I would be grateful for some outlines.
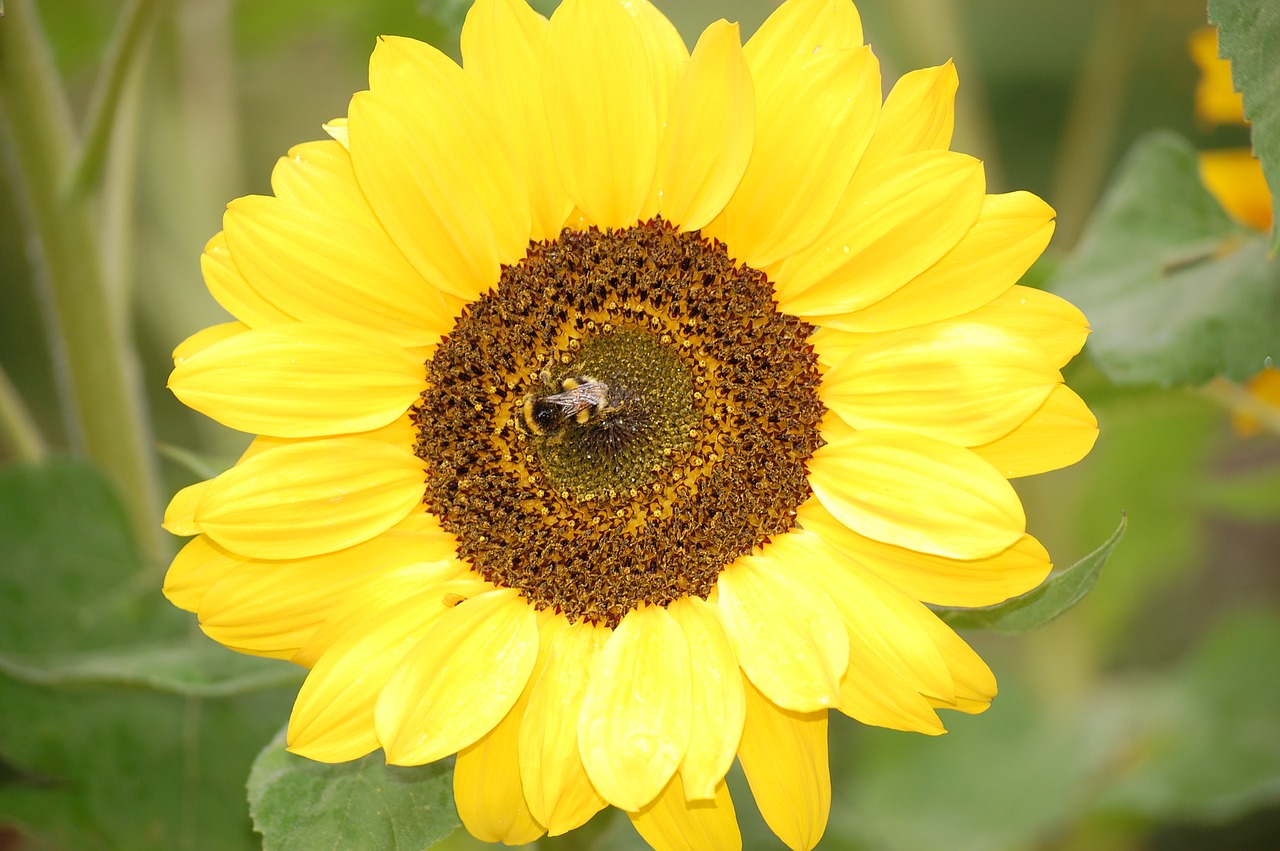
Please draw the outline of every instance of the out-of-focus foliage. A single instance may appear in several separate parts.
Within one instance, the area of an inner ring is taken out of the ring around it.
[[[235,848],[255,845],[241,791],[254,756],[286,710],[300,678],[285,667],[222,653],[156,593],[160,576],[138,555],[120,505],[99,472],[85,463],[57,460],[39,467],[11,466],[0,471],[0,670],[0,820],[12,821],[61,848]]]
[[[1194,149],[1183,139],[1169,132],[1156,132],[1140,140],[1121,165],[1077,249],[1053,279],[1052,288],[1085,311],[1093,329],[1089,352],[1113,382],[1128,385],[1151,383],[1166,387],[1201,384],[1218,375],[1243,381],[1263,367],[1265,357],[1280,350],[1280,266],[1266,261],[1266,238],[1230,219],[1200,181]]]

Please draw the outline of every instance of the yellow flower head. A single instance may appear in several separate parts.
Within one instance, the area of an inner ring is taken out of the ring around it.
[[[1226,124],[1246,125],[1242,95],[1234,89],[1230,62],[1220,57],[1217,28],[1213,27],[1202,27],[1194,32],[1189,39],[1189,52],[1200,73],[1195,92],[1195,110],[1198,118],[1211,126]]]
[[[243,652],[292,660],[311,669],[290,717],[289,749],[320,761],[352,760],[381,747],[392,764],[424,764],[456,753],[455,795],[461,819],[476,837],[515,844],[576,828],[608,804],[622,809],[656,848],[739,848],[740,838],[723,776],[737,756],[768,824],[792,848],[812,848],[824,831],[830,800],[825,721],[832,707],[868,724],[939,734],[938,708],[982,712],[997,690],[990,669],[924,605],[988,606],[1035,587],[1051,568],[1007,479],[1063,467],[1089,452],[1097,423],[1058,371],[1084,344],[1085,318],[1060,298],[1015,284],[1051,238],[1054,211],[1028,192],[986,195],[982,163],[949,150],[957,77],[951,64],[906,74],[882,103],[880,70],[853,5],[842,0],[788,0],[743,47],[736,25],[715,22],[690,50],[646,0],[566,0],[547,21],[518,0],[477,0],[462,30],[462,68],[430,46],[397,37],[378,41],[369,80],[325,141],[297,145],[273,172],[273,195],[235,200],[202,258],[209,291],[239,320],[201,332],[178,347],[170,387],[183,402],[231,427],[259,435],[236,467],[174,496],[165,527],[192,538],[171,566],[165,592],[215,639]]]

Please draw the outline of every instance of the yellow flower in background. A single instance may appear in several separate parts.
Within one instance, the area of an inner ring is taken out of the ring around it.
[[[1265,180],[1260,161],[1246,148],[1203,151],[1199,156],[1201,180],[1231,217],[1257,230],[1269,231],[1272,224],[1272,197]],[[1195,107],[1197,118],[1211,126],[1226,124],[1246,125],[1242,96],[1233,87],[1230,62],[1219,57],[1217,28],[1206,27],[1194,32],[1189,42],[1190,53],[1201,74],[1195,93]]]
[[[1194,31],[1189,40],[1189,51],[1192,59],[1201,73],[1195,91],[1195,110],[1198,118],[1211,126],[1246,123],[1242,95],[1234,89],[1230,62],[1220,57],[1217,28],[1210,25]]]
[[[273,195],[234,200],[202,260],[209,291],[238,320],[203,330],[178,347],[169,387],[187,405],[257,438],[233,469],[174,496],[165,528],[192,538],[172,564],[164,591],[216,640],[243,652],[292,660],[311,669],[289,720],[289,750],[320,761],[347,761],[381,748],[391,764],[423,764],[457,753],[454,788],[460,818],[475,837],[516,844],[574,829],[608,804],[622,809],[655,848],[738,848],[741,842],[724,776],[736,756],[767,823],[792,849],[813,848],[825,828],[830,801],[825,724],[832,707],[870,725],[941,734],[938,707],[980,713],[997,692],[991,670],[927,607],[991,605],[1035,587],[1051,568],[1007,479],[1071,465],[1091,449],[1097,422],[1058,372],[1084,343],[1085,318],[1060,298],[1015,284],[1051,238],[1054,211],[1029,192],[987,195],[981,162],[949,150],[957,78],[951,64],[905,74],[882,103],[880,69],[850,2],[789,0],[742,46],[736,24],[712,23],[690,53],[668,21],[644,0],[566,0],[547,21],[517,0],[478,0],[462,28],[462,68],[426,44],[381,38],[370,62],[370,84],[322,141],[295,146],[272,173]]]
[[[1270,231],[1273,221],[1272,197],[1259,161],[1248,148],[1201,151],[1198,156],[1201,180],[1225,211],[1239,222],[1262,232]],[[1230,124],[1247,125],[1242,97],[1233,87],[1230,62],[1219,57],[1218,34],[1215,27],[1205,27],[1194,32],[1189,42],[1191,56],[1201,73],[1195,93],[1196,117],[1210,125]],[[1250,396],[1262,405],[1280,409],[1280,371],[1265,367],[1245,384]],[[1247,412],[1239,411],[1233,417],[1233,424],[1240,434],[1250,436],[1262,431],[1258,418]]]

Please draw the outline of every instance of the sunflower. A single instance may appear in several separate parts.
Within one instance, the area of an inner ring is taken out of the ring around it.
[[[768,825],[793,849],[816,845],[828,818],[827,712],[833,708],[867,724],[938,735],[938,707],[980,713],[997,691],[990,669],[927,606],[984,606],[1029,590],[1051,570],[1008,479],[1070,465],[1091,449],[1097,422],[1058,371],[1084,344],[1086,320],[1066,301],[1015,283],[1050,240],[1054,211],[1029,193],[987,194],[981,162],[949,150],[957,77],[951,64],[905,74],[882,101],[880,69],[850,2],[788,0],[743,47],[736,24],[712,23],[690,53],[669,22],[644,0],[566,0],[547,21],[518,0],[477,0],[462,28],[462,67],[418,41],[383,37],[372,55],[369,84],[321,141],[297,145],[274,168],[271,196],[236,199],[202,257],[208,289],[237,320],[202,331],[178,346],[169,387],[188,406],[256,438],[234,468],[176,494],[165,516],[169,531],[193,537],[173,561],[164,591],[217,641],[242,652],[291,660],[310,669],[289,721],[289,750],[323,762],[351,760],[381,748],[390,764],[423,764],[455,754],[454,795],[463,824],[478,838],[515,844],[572,830],[611,804],[656,848],[738,848],[741,842],[724,776],[737,757]]]

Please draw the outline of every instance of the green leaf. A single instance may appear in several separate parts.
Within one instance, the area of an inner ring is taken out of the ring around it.
[[[0,673],[33,685],[115,684],[147,687],[188,696],[216,696],[297,685],[302,673],[295,666],[229,652],[191,629],[192,617],[175,609],[158,593],[163,579],[158,566],[145,565],[134,545],[122,505],[95,467],[57,457],[44,465],[12,467],[0,473],[0,553],[4,553],[5,569],[0,575]]]
[[[233,653],[209,640],[198,637],[180,644],[158,644],[61,654],[23,659],[0,654],[0,672],[23,682],[41,685],[134,685],[185,696],[202,697],[220,697],[286,687],[296,689],[302,681],[302,671],[293,666]]]
[[[1175,133],[1160,131],[1139,139],[1124,161],[1077,247],[1049,284],[1051,289],[1083,310],[1093,328],[1087,351],[1115,384],[1198,385],[1220,374],[1239,382],[1252,377],[1280,347],[1280,264],[1267,263],[1265,239],[1229,218],[1200,182],[1193,146]]]
[[[121,503],[104,478],[93,466],[64,458],[54,458],[41,465],[13,466],[0,471],[0,553],[5,563],[0,575],[0,653],[33,655],[109,647],[172,636],[184,623],[157,592],[162,578],[159,565],[145,565],[136,547]]]
[[[1209,21],[1219,27],[1220,53],[1231,62],[1234,87],[1243,94],[1245,114],[1250,119],[1254,154],[1261,161],[1264,174],[1272,191],[1273,219],[1271,255],[1275,256],[1280,250],[1280,195],[1275,189],[1280,186],[1280,49],[1280,5],[1273,0],[1209,0]]]
[[[283,730],[255,761],[248,782],[249,805],[255,827],[264,836],[264,851],[310,851],[317,848],[360,848],[369,851],[389,850],[418,851],[435,843],[454,831],[460,823],[453,805],[451,764],[444,761],[416,767],[386,766],[379,751],[352,762],[337,764],[318,763],[286,752]]]
[[[286,715],[294,689],[269,688],[282,682],[297,683],[297,669],[286,664],[240,657],[192,631],[193,617],[175,610],[159,593],[163,569],[140,558],[120,503],[101,473],[89,464],[53,458],[47,464],[0,469],[0,762],[10,773],[0,785],[0,823],[11,823],[56,848],[250,849],[256,845],[243,798],[243,782],[254,756]],[[206,700],[198,695],[240,692],[232,699]]]
[[[1078,604],[1095,585],[1108,558],[1123,536],[1127,526],[1127,517],[1122,516],[1120,523],[1110,537],[1097,549],[1070,567],[1053,575],[1035,590],[995,606],[975,609],[951,609],[939,611],[940,616],[953,628],[986,630],[1002,633],[1021,633],[1048,623]]]
[[[1239,382],[1253,376],[1280,347],[1280,263],[1267,263],[1265,238],[1232,221],[1199,181],[1195,150],[1177,134],[1158,130],[1135,143],[1095,213],[1077,249],[1050,282],[1050,289],[1079,306],[1094,329],[1086,350],[1115,384],[1199,385],[1220,374]]]

